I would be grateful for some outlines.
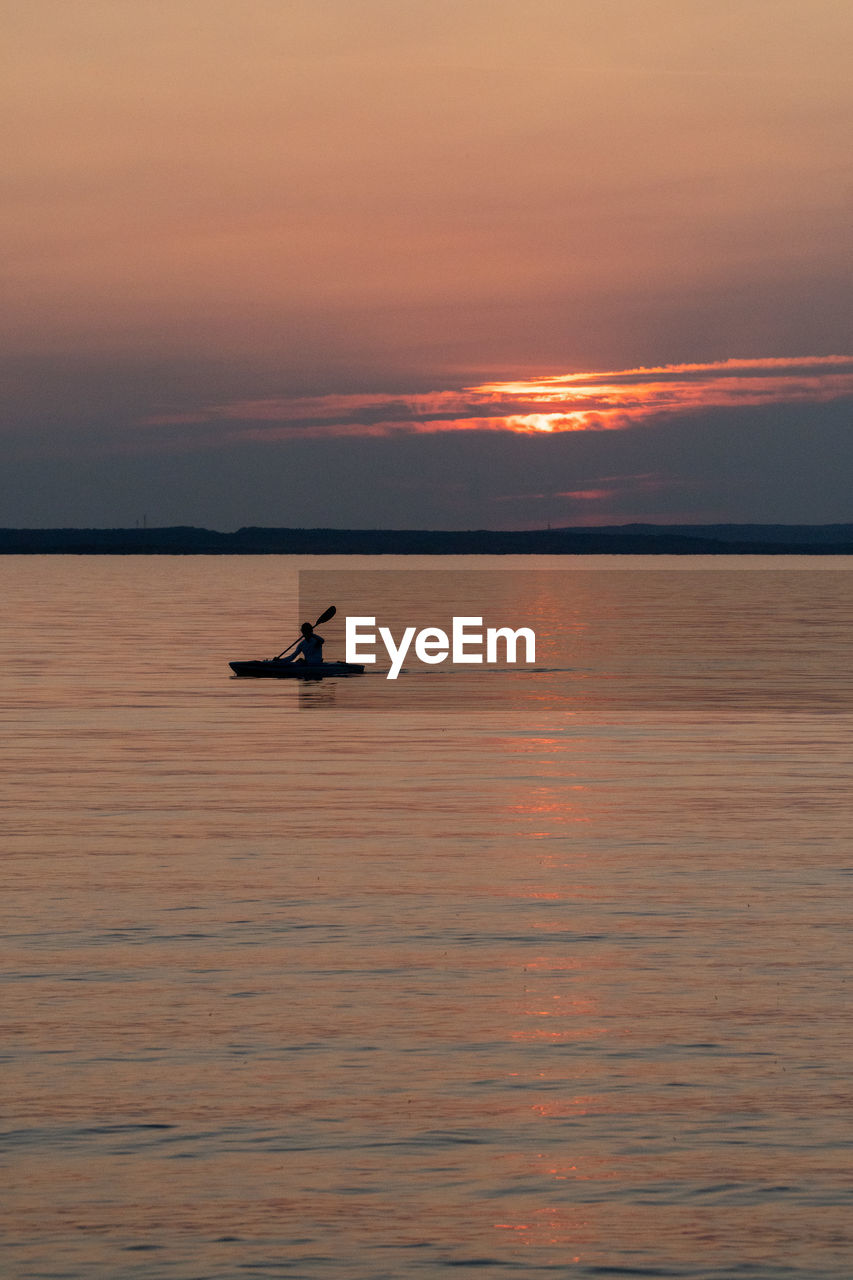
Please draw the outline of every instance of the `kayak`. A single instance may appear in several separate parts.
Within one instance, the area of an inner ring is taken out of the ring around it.
[[[302,661],[285,662],[274,659],[247,661],[233,661],[228,664],[236,676],[244,677],[321,679],[325,677],[358,675],[364,673],[364,665],[342,662],[326,662],[319,664],[308,664]]]

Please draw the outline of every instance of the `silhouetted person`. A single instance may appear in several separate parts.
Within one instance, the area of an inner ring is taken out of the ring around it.
[[[324,640],[322,636],[315,632],[313,626],[306,621],[301,627],[302,638],[297,645],[292,654],[281,659],[284,663],[289,663],[299,658],[307,664],[314,665],[321,664],[323,660],[322,651]]]

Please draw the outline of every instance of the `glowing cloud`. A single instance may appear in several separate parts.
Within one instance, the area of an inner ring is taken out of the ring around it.
[[[396,396],[377,394],[247,400],[145,419],[145,426],[213,430],[220,439],[271,439],[390,435],[458,431],[498,431],[530,435],[627,429],[664,415],[681,414],[707,409],[826,401],[853,396],[853,356],[826,356],[809,358],[733,359],[721,362],[556,375],[536,379],[486,383],[461,389]]]

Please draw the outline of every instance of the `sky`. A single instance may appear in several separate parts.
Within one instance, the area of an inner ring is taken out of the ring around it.
[[[853,165],[853,8],[848,0],[163,0],[32,0],[5,7],[0,99],[6,123],[0,208],[1,527],[165,525],[513,529],[648,522],[853,522]]]

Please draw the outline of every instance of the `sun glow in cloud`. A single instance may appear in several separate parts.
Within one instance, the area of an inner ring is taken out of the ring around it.
[[[146,427],[183,427],[203,434],[205,430],[227,440],[344,437],[385,437],[401,434],[459,431],[495,431],[531,435],[628,429],[663,416],[709,409],[827,401],[853,396],[853,356],[826,356],[809,358],[766,358],[557,375],[528,380],[486,383],[457,390],[443,390],[407,395],[360,394],[247,400],[145,419]]]

